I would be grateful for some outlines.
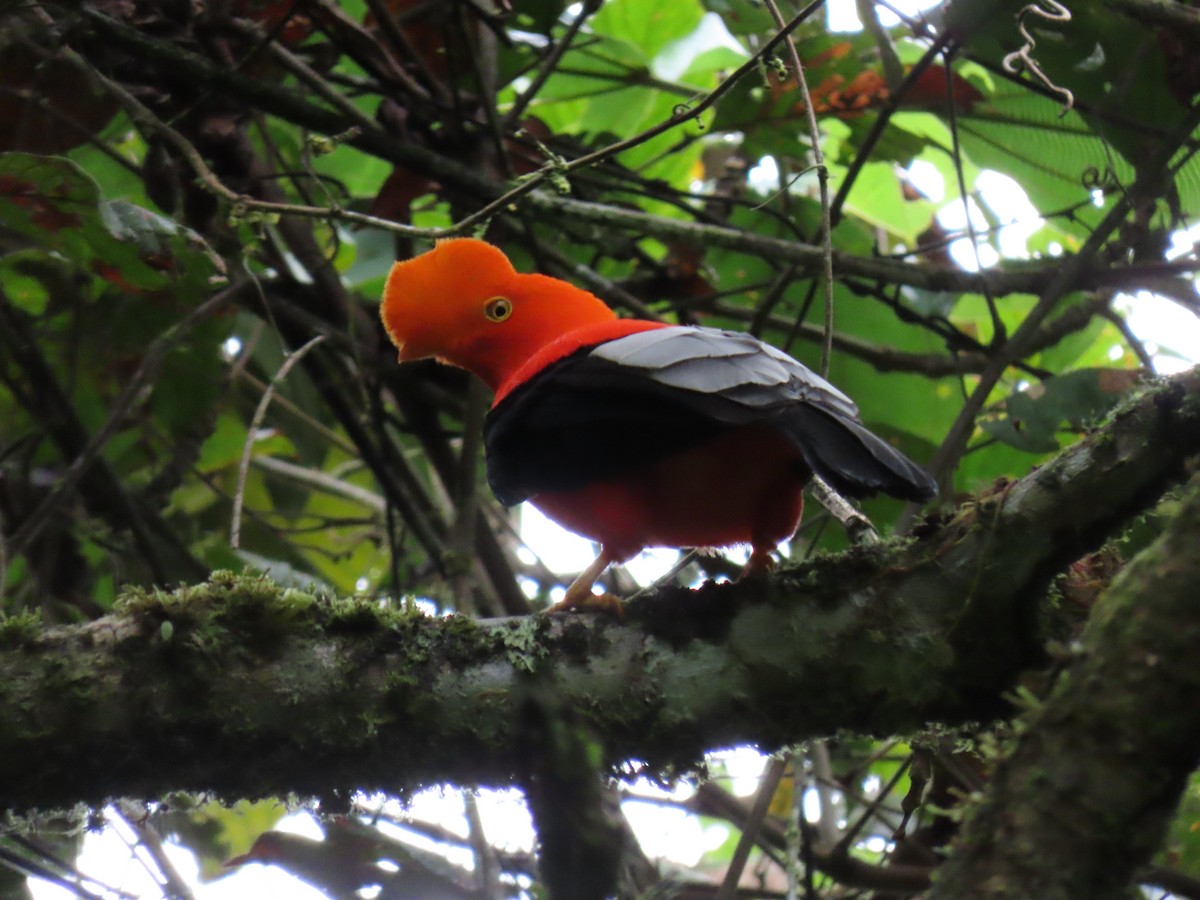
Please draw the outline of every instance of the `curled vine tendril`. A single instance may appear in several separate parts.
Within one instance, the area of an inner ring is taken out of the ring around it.
[[[1063,106],[1059,114],[1061,119],[1074,105],[1074,96],[1071,90],[1054,83],[1045,73],[1031,54],[1037,45],[1037,41],[1030,33],[1027,26],[1027,17],[1031,15],[1037,16],[1049,22],[1058,22],[1065,23],[1071,21],[1072,15],[1068,8],[1056,0],[1038,0],[1038,2],[1026,5],[1017,13],[1017,24],[1018,30],[1025,43],[1020,49],[1005,56],[1001,62],[1005,70],[1014,74],[1024,69],[1049,89],[1063,98]]]
[[[1089,191],[1099,190],[1107,194],[1119,189],[1120,185],[1116,175],[1112,168],[1107,166],[1102,170],[1095,166],[1089,166],[1083,172],[1081,178],[1082,186]]]

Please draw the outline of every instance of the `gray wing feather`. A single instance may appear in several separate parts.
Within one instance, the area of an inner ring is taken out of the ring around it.
[[[676,388],[704,393],[721,393],[743,405],[758,407],[778,406],[782,402],[807,402],[853,420],[858,420],[858,409],[849,397],[790,356],[748,334],[691,326],[676,326],[638,333],[599,345],[590,354],[624,366],[643,370],[654,381]]]

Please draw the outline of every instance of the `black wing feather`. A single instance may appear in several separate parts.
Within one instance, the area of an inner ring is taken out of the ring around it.
[[[808,467],[841,492],[855,497],[878,491],[917,501],[932,496],[934,484],[926,473],[863,426],[853,401],[788,355],[746,334],[683,325],[642,332],[584,349],[554,363],[511,392],[489,413],[484,432],[489,480],[498,499],[509,506],[539,492],[571,489],[618,476],[743,425],[762,424],[777,428],[795,443]]]

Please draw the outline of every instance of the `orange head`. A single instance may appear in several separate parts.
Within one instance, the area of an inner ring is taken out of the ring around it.
[[[547,276],[517,273],[501,250],[483,241],[465,238],[439,241],[431,252],[394,264],[386,283],[381,311],[382,322],[404,361],[431,357],[472,371],[495,389],[526,360],[549,343],[578,328],[615,318],[615,314],[595,296],[566,282]]]

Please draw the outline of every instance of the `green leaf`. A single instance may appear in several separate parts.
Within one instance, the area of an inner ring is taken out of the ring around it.
[[[50,243],[60,233],[82,228],[96,209],[100,195],[98,185],[73,163],[61,158],[14,152],[0,155],[0,217],[9,229],[42,243]]]
[[[1058,433],[1063,426],[1078,430],[1113,407],[1123,391],[1129,387],[1131,373],[1122,370],[1084,369],[1050,378],[1013,393],[1001,406],[993,409],[980,423],[985,431],[997,439],[1019,449],[1035,453],[1053,452],[1059,448]]]
[[[684,73],[680,76],[679,81],[708,90],[714,87],[718,76],[736,68],[744,63],[746,55],[723,45],[702,52],[692,59]]]
[[[177,223],[124,200],[102,202],[97,184],[73,162],[60,157],[43,157],[21,153],[0,154],[0,221],[45,250],[54,252],[79,271],[91,273],[131,294],[170,290],[184,303],[206,293],[223,278],[222,264],[197,235]]]
[[[373,198],[394,168],[392,164],[375,156],[364,153],[352,146],[340,145],[335,153],[319,156],[313,161],[313,168],[317,172],[335,179],[339,186],[334,188],[339,193],[333,199],[343,203],[345,198],[340,196],[342,188],[353,198]],[[328,197],[316,202],[331,202]]]
[[[0,257],[0,289],[13,305],[31,315],[38,316],[45,312],[51,293],[51,285],[62,281],[64,267],[53,256],[34,249],[24,249]]]
[[[1165,846],[1155,861],[1176,869],[1183,875],[1193,878],[1200,878],[1200,774],[1194,774],[1190,778],[1169,828]]]
[[[718,14],[731,35],[759,35],[774,28],[775,24],[770,12],[763,4],[754,0],[704,0],[707,9]]]
[[[862,168],[846,201],[846,212],[852,212],[865,221],[886,230],[902,240],[910,247],[916,245],[918,236],[928,228],[936,211],[934,204],[921,200],[907,200],[903,195],[901,183],[897,177],[895,164],[888,162],[872,162]]]
[[[704,11],[698,0],[672,0],[668,3],[656,3],[643,0],[607,0],[591,21],[591,27],[598,34],[606,35],[623,42],[636,49],[637,58],[647,65],[664,46],[691,33],[699,23]]]
[[[1020,183],[1037,209],[1047,212],[1083,205],[1077,215],[1092,220],[1099,216],[1091,204],[1090,179],[1110,170],[1124,184],[1132,183],[1133,168],[1100,138],[1095,136],[1080,116],[1073,112],[1060,119],[1060,106],[1053,101],[1010,86],[971,115],[960,117],[959,130],[962,149],[976,166],[997,170],[1009,175]]]
[[[194,853],[200,865],[200,879],[208,883],[231,873],[223,864],[234,856],[246,853],[259,835],[275,826],[287,813],[287,807],[279,800],[269,799],[254,802],[240,801],[232,806],[225,806],[213,801],[192,809],[172,810],[155,816],[154,823],[164,834]]]
[[[235,463],[240,459],[247,433],[246,429],[242,422],[232,414],[224,413],[218,419],[215,427],[203,444],[197,463],[201,472],[211,472]]]

